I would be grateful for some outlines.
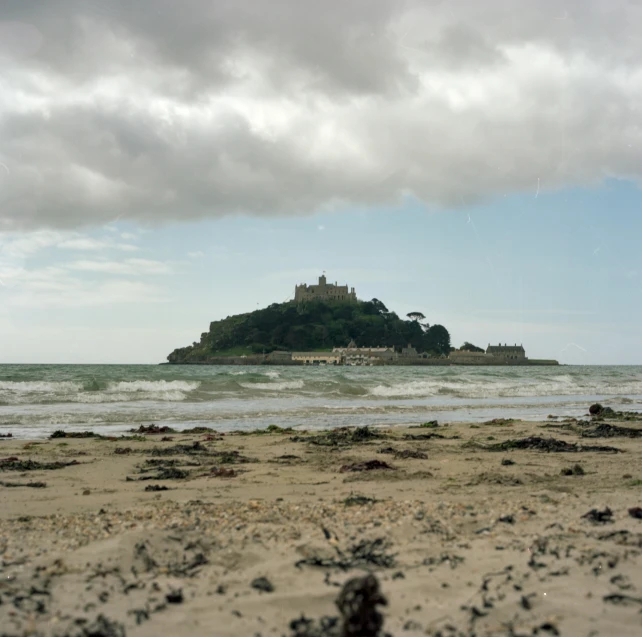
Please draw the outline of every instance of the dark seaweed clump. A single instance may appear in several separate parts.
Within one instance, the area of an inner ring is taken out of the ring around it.
[[[426,459],[428,458],[427,454],[421,451],[408,449],[404,450],[399,450],[392,447],[384,447],[380,449],[379,448],[378,453],[383,454],[389,454],[393,456],[398,459]]]
[[[141,481],[164,480],[180,480],[185,479],[189,476],[189,472],[172,466],[167,467],[160,467],[155,474],[144,475],[138,478],[132,478],[128,476],[125,480],[129,481]]]
[[[79,462],[75,460],[68,462],[43,462],[43,463],[31,460],[21,460],[16,457],[12,457],[0,460],[0,471],[12,471],[21,472],[43,470],[55,470],[80,464]]]
[[[570,443],[553,438],[545,438],[534,436],[525,438],[510,440],[499,443],[483,446],[482,448],[489,451],[530,450],[534,450],[548,452],[607,452],[618,453],[622,450],[608,446],[580,445],[574,443]]]
[[[585,475],[585,472],[582,466],[576,463],[573,467],[563,468],[561,471],[561,475],[566,476],[574,476]]]
[[[384,620],[383,616],[378,610],[378,606],[387,605],[387,600],[380,590],[379,583],[375,575],[369,574],[365,576],[352,578],[345,583],[335,603],[340,613],[341,617],[324,616],[317,620],[307,618],[303,615],[290,622],[291,637],[379,637],[386,633],[382,632]]]
[[[415,441],[419,440],[440,439],[446,439],[446,436],[440,434],[434,433],[423,433],[419,434],[404,434],[403,437],[404,440],[410,440]],[[452,439],[456,439],[460,436],[453,436]]]
[[[339,469],[340,473],[351,472],[357,472],[379,470],[392,470],[395,468],[383,461],[376,460],[365,461],[344,465]]]
[[[622,420],[629,421],[642,420],[642,414],[637,412],[616,411],[609,407],[605,407],[598,403],[597,403],[590,406],[589,413],[595,420],[606,418],[613,420]]]
[[[132,433],[140,435],[155,435],[162,434],[177,433],[176,430],[168,426],[160,426],[153,424],[146,426],[141,424],[138,429],[130,429],[128,433]]]
[[[56,430],[50,435],[50,439],[69,438],[91,438],[102,437],[93,432],[89,431],[75,432],[69,432],[62,430]]]
[[[363,427],[350,428],[346,427],[334,429],[326,433],[309,436],[294,436],[290,440],[294,442],[306,442],[313,445],[333,447],[346,446],[364,443],[388,437],[384,434],[365,426]]]
[[[263,429],[256,429],[248,431],[239,431],[233,432],[233,435],[240,436],[269,435],[267,434],[288,434],[294,431],[292,427],[284,428],[273,424]]]
[[[376,503],[378,501],[377,499],[362,495],[357,495],[353,494],[344,499],[343,503],[346,507],[351,506],[363,506],[363,505]]]
[[[363,540],[344,551],[335,545],[336,556],[331,557],[311,556],[298,561],[295,565],[296,567],[309,566],[327,568],[333,568],[345,571],[357,568],[369,567],[392,568],[395,564],[395,557],[387,552],[390,546],[389,540],[382,538],[377,538],[373,540]]]
[[[636,429],[628,427],[624,427],[602,423],[591,425],[587,425],[580,428],[580,435],[585,438],[608,438],[619,437],[638,438],[642,437],[642,429]]]

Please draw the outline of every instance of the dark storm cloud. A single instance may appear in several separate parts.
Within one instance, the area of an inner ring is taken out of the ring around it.
[[[0,57],[6,71],[0,79],[0,231],[50,226],[67,227],[105,223],[121,215],[133,220],[157,222],[246,212],[259,215],[304,214],[342,203],[373,205],[393,202],[409,192],[435,207],[450,207],[508,192],[593,183],[610,176],[639,179],[641,161],[642,45],[636,33],[642,28],[640,3],[622,0],[574,2],[561,9],[558,2],[489,2],[360,0],[317,2],[300,0],[238,1],[0,0]]]

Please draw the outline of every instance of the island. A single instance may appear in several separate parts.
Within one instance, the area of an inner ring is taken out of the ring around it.
[[[558,361],[528,359],[522,345],[490,345],[484,350],[467,342],[459,349],[452,348],[449,331],[442,325],[428,323],[424,314],[418,311],[408,313],[404,320],[375,298],[369,301],[358,300],[354,287],[329,283],[323,274],[315,285],[296,285],[293,300],[283,303],[274,303],[265,308],[212,322],[208,331],[201,334],[200,340],[188,346],[175,349],[167,358],[169,364],[224,365],[351,365],[557,365]]]

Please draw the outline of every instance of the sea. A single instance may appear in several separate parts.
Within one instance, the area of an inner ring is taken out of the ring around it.
[[[248,430],[272,425],[308,429],[320,429],[344,426],[381,426],[422,423],[431,420],[445,422],[478,422],[500,417],[543,420],[550,415],[584,417],[593,402],[628,411],[642,411],[642,366],[477,367],[323,367],[116,365],[0,365],[0,434],[11,433],[15,439],[40,439],[58,430],[95,432],[115,436],[147,424],[168,425],[178,430],[203,425],[219,431]]]

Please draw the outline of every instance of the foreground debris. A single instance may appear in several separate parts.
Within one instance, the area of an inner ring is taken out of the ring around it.
[[[475,445],[481,448],[490,451],[527,450],[534,450],[548,452],[594,452],[619,453],[623,450],[608,446],[582,445],[575,443],[571,443],[553,438],[544,438],[536,436],[532,436],[526,438],[509,440],[499,443],[487,445]]]
[[[323,617],[318,620],[307,619],[304,615],[290,622],[291,637],[381,637],[384,620],[383,615],[379,612],[378,607],[387,605],[387,600],[381,592],[379,583],[375,575],[369,574],[365,576],[352,578],[345,583],[335,603],[340,613],[340,617]]]

